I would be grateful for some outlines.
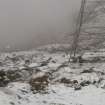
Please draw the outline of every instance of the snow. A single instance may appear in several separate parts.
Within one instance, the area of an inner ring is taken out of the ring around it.
[[[105,90],[103,90],[100,88],[98,88],[92,85],[85,87],[81,90],[79,91],[74,91],[74,89],[72,88],[70,88],[60,84],[58,85],[53,85],[49,86],[48,94],[42,94],[36,93],[38,94],[32,94],[30,91],[30,89],[28,85],[23,83],[14,83],[10,85],[13,85],[11,89],[11,86],[8,86],[9,91],[11,91],[11,94],[3,93],[5,92],[0,91],[0,105],[13,105],[9,103],[11,103],[11,102],[16,104],[14,105],[27,105],[25,104],[30,105],[104,105],[105,103],[105,98],[104,100],[105,94]],[[22,98],[17,98],[20,96]],[[24,92],[25,90],[26,92],[26,93]]]
[[[0,105],[104,105],[105,103],[105,74],[104,76],[105,70],[105,66],[104,62],[102,63],[85,63],[81,66],[77,64],[69,65],[64,65],[64,63],[68,61],[68,57],[63,53],[50,53],[41,51],[29,51],[25,52],[15,52],[17,57],[21,58],[17,62],[19,63],[16,63],[9,59],[12,57],[14,53],[8,53],[1,54],[0,58],[4,65],[0,65],[0,70],[8,71],[9,70],[15,70],[17,67],[19,70],[19,72],[23,73],[22,76],[24,77],[24,81],[18,80],[20,81],[11,82],[5,87],[0,87]],[[31,91],[31,86],[29,83],[28,78],[30,78],[35,75],[35,78],[42,77],[42,76],[47,73],[53,73],[51,74],[53,78],[53,79],[48,81],[50,82],[47,87],[45,91],[47,92],[43,93],[38,92],[34,94],[32,90]],[[79,84],[82,82],[86,81],[90,81],[91,82],[89,85],[85,86],[78,90],[75,90],[74,87],[69,85],[65,83],[60,83],[59,81],[63,78],[70,80],[70,81],[77,80]],[[99,51],[95,53],[93,52],[89,52],[84,54],[84,58],[94,57],[102,55],[104,56],[105,54],[104,49],[103,51],[99,50]],[[26,59],[30,59],[31,63],[28,65],[24,66],[24,60]],[[92,67],[94,71],[89,73],[81,73],[85,70],[91,70]],[[50,57],[51,59],[46,65],[42,66],[40,65],[44,62],[49,59]],[[11,57],[6,61],[5,60],[7,56]],[[99,83],[100,79],[100,78],[104,79]],[[99,71],[103,73],[103,75],[100,74]],[[37,73],[36,72],[37,70],[41,70]],[[94,84],[94,80],[96,83],[98,84]],[[31,68],[31,70],[29,69],[27,68]],[[58,81],[58,82],[55,81],[59,80]],[[31,74],[29,73],[32,72]]]

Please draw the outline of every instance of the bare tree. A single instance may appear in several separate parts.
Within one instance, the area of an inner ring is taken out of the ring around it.
[[[77,50],[78,48],[79,50],[79,43],[81,43],[80,45],[86,47],[97,46],[95,45],[99,46],[104,42],[105,38],[105,22],[104,24],[105,18],[105,1],[101,0],[95,1],[97,0],[93,1],[83,0],[81,2],[81,6],[79,15],[77,21],[76,27],[76,31],[72,34],[74,36],[73,41],[74,39],[72,46],[71,52],[70,55],[75,57]],[[85,43],[85,44],[83,43],[84,41]]]

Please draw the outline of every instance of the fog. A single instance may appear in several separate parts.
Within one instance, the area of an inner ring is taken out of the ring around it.
[[[73,32],[75,25],[74,25],[76,20],[77,14],[79,10],[80,6],[80,1],[82,0],[0,0],[0,50],[2,51],[6,49],[7,48],[11,50],[20,49],[27,49],[34,48],[38,46],[50,43],[60,42],[64,43],[63,38],[65,35],[70,33]]]

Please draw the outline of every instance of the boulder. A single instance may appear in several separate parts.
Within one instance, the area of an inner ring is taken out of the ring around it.
[[[47,86],[48,86],[49,82],[49,75],[48,74],[43,72],[40,72],[36,74],[33,74],[32,78],[30,79],[29,84],[31,85],[31,89],[33,92],[38,91],[38,92],[45,91]]]
[[[20,71],[16,70],[17,71],[13,70],[8,70],[6,73],[7,78],[12,82],[16,82],[15,81],[21,80],[22,76],[22,73]]]
[[[71,84],[72,83],[70,79],[65,78],[61,78],[60,83],[69,84]]]
[[[4,70],[0,70],[0,87],[4,87],[7,86],[7,85],[10,81],[8,77],[6,76],[6,72]]]

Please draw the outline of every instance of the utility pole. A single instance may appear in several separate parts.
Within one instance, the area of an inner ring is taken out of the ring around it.
[[[80,34],[82,25],[83,23],[83,18],[84,12],[86,1],[87,0],[82,0],[81,3],[80,14],[79,12],[78,20],[76,26],[76,31],[74,35],[72,47],[70,54],[70,60],[72,56],[75,57],[76,55],[78,44]]]

